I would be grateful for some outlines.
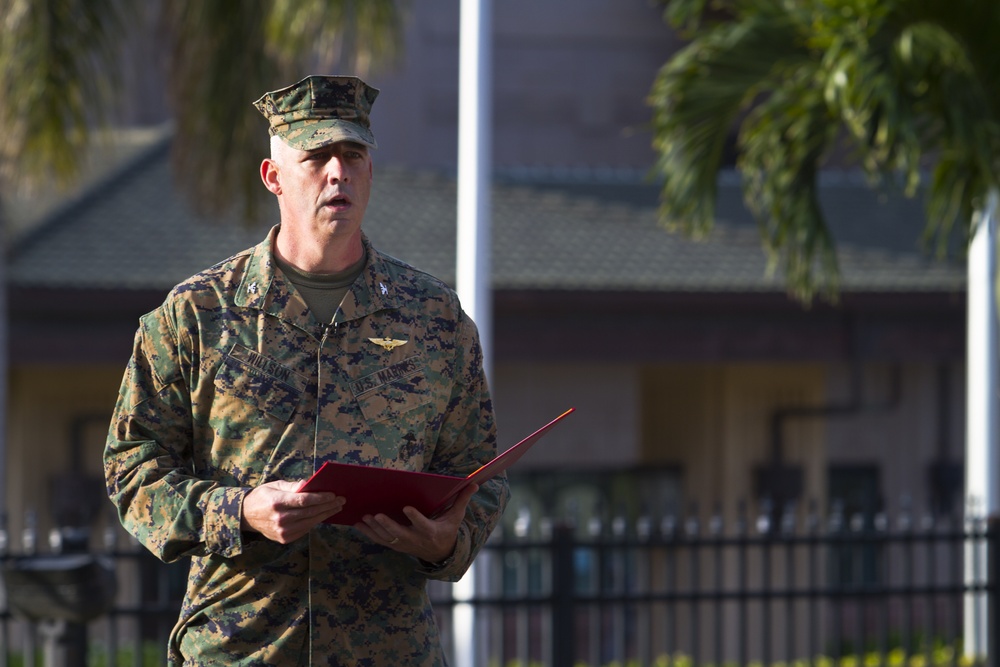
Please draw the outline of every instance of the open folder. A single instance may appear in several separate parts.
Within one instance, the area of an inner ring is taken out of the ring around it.
[[[332,492],[345,497],[347,502],[341,511],[326,519],[326,523],[350,525],[360,522],[365,515],[385,514],[400,523],[410,524],[401,510],[406,506],[412,506],[426,516],[433,517],[447,510],[465,487],[474,484],[482,484],[505,470],[524,455],[542,436],[576,409],[570,408],[466,477],[460,477],[421,472],[340,463],[327,461],[308,479],[299,486],[297,492]]]

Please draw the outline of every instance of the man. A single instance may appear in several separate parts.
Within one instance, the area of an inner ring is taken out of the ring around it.
[[[505,477],[467,490],[447,513],[430,519],[407,507],[408,525],[379,514],[350,527],[323,523],[352,500],[329,493],[295,493],[297,486],[327,460],[465,476],[496,454],[496,431],[477,332],[452,291],[436,279],[374,249],[361,229],[372,182],[370,107],[378,92],[356,77],[311,76],[291,86],[264,95],[254,104],[270,122],[271,156],[259,168],[264,186],[278,198],[280,222],[262,243],[180,283],[157,310],[142,317],[111,425],[104,458],[108,492],[126,529],[165,562],[193,556],[185,600],[169,642],[169,662],[176,665],[439,665],[445,662],[425,588],[426,579],[456,580],[465,572],[497,522],[509,496]]]

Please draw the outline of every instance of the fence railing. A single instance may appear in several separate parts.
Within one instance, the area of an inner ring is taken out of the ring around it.
[[[996,584],[1000,566],[1000,521],[916,519],[910,516],[798,517],[789,512],[783,516],[735,517],[727,523],[721,516],[680,518],[592,521],[580,527],[549,521],[496,533],[462,585],[431,582],[429,589],[453,665],[569,666],[713,665],[897,667],[999,665],[1000,617]],[[0,555],[6,586],[0,609],[0,665],[114,666],[165,665],[165,642],[180,605],[186,567],[163,565],[135,545],[125,549],[111,543],[102,553],[22,554],[10,549]],[[49,598],[45,603],[24,603],[25,596]],[[111,598],[102,609],[98,599],[110,590]],[[101,583],[101,572],[111,572],[111,581]],[[74,615],[73,605],[91,606]]]

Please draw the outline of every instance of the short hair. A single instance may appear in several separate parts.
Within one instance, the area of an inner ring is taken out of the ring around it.
[[[283,143],[280,137],[276,135],[270,137],[270,158],[274,161],[276,159],[277,149],[276,145],[279,144],[283,144]]]

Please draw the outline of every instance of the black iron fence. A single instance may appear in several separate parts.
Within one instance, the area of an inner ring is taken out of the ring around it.
[[[999,665],[1000,611],[995,590],[1000,563],[1000,521],[931,519],[908,516],[798,516],[791,512],[782,515],[696,517],[599,521],[573,526],[551,521],[515,524],[495,536],[476,562],[473,572],[457,585],[432,582],[430,590],[453,665],[561,666],[712,666],[907,667]],[[38,664],[75,666],[162,665],[167,634],[176,616],[186,572],[183,565],[164,566],[135,545],[128,548],[109,542],[101,553],[26,554],[8,548],[1,556],[6,587],[0,619],[0,667]]]

